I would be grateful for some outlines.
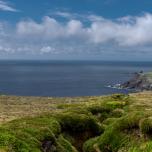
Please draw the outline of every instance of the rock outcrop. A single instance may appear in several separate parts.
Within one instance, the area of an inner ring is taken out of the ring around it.
[[[152,77],[151,73],[145,73],[145,74],[141,71],[142,72],[134,73],[133,79],[132,77],[129,81],[128,81],[120,85],[121,88],[124,89],[129,89],[142,90],[140,91],[145,90],[152,90]]]

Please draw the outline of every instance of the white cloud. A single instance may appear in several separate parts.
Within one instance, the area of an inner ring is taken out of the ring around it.
[[[60,22],[53,18],[45,16],[40,23],[32,20],[23,20],[17,23],[15,29],[11,30],[6,26],[0,22],[0,51],[15,53],[21,52],[30,54],[31,52],[37,54],[45,54],[80,53],[94,53],[106,51],[115,52],[119,50],[123,50],[126,52],[131,50],[138,49],[138,53],[143,52],[142,48],[148,52],[149,52],[152,47],[152,14],[148,13],[139,16],[128,16],[120,18],[113,20],[103,18],[103,17],[92,15],[87,16],[89,24],[85,24],[82,20],[74,19],[70,19],[66,22]],[[63,15],[68,15],[67,13]]]
[[[76,13],[64,11],[57,10],[59,11],[52,12],[52,10],[49,14],[50,16],[55,17],[59,17],[71,20],[74,19],[86,20],[84,19],[87,18],[88,15],[87,15]]]
[[[92,14],[93,15],[89,15],[87,16],[88,20],[90,20],[92,22],[102,21],[105,20],[103,17]]]
[[[63,24],[54,19],[47,16],[45,17],[44,17],[41,23],[37,23],[31,20],[27,21],[22,21],[17,24],[17,30],[16,28],[17,34],[18,36],[23,37],[29,39],[29,36],[35,40],[47,41],[56,40],[65,40],[71,38],[69,39],[75,40],[75,38],[81,37],[81,38],[86,34],[84,29],[83,26],[82,22],[77,20],[71,20],[69,21],[65,24]]]
[[[41,54],[50,53],[56,53],[55,50],[56,49],[50,46],[45,46],[40,49]]]
[[[144,16],[136,17],[131,17],[124,20],[124,17],[123,19],[118,21],[114,21],[103,19],[101,21],[97,21],[93,22],[91,26],[88,31],[92,37],[91,37],[93,42],[98,43],[111,42],[111,41],[115,42],[119,46],[134,46],[151,44],[152,42],[152,33],[151,29],[152,25],[152,15],[150,14],[145,14]]]
[[[127,46],[144,45],[152,42],[152,29],[151,31],[152,23],[152,15],[150,14],[145,14],[144,16],[128,18],[124,18],[117,20],[113,21],[94,15],[88,17],[92,19],[91,25],[87,27],[85,27],[81,21],[77,20],[72,20],[68,21],[65,25],[52,18],[48,17],[44,17],[43,21],[41,23],[37,23],[31,20],[27,21],[22,21],[17,24],[17,34],[24,37],[29,36],[33,37],[33,39],[40,39],[40,38],[44,40],[61,39],[66,39],[70,37],[73,41],[77,37],[81,38],[85,38],[85,41],[89,41],[93,43],[101,43],[99,44],[107,43],[112,41],[120,46]]]
[[[54,13],[51,15],[56,15],[61,17],[70,19],[73,18],[73,14],[72,14],[68,12],[66,12],[58,11]]]
[[[0,10],[3,11],[17,12],[18,10],[10,6],[7,2],[0,0]]]
[[[47,40],[56,38],[60,38],[64,33],[63,34],[64,30],[64,27],[58,22],[54,19],[47,16],[45,18],[44,16],[42,23],[37,23],[31,20],[26,21],[22,21],[17,24],[17,34],[22,37],[23,35],[23,37],[28,36],[32,36],[34,38],[42,39]]]

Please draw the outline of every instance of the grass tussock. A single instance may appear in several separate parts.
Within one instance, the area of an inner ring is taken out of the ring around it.
[[[148,136],[152,136],[152,117],[147,117],[149,118],[145,118],[141,120],[140,125],[140,129],[143,134]]]
[[[96,97],[59,98],[34,98],[27,97],[23,99],[22,97],[14,97],[0,96],[0,103],[2,107],[0,107],[0,112],[3,112],[2,117],[4,114],[3,107],[6,107],[5,102],[6,102],[8,106],[7,121],[1,122],[0,129],[0,152],[152,152],[152,146],[151,137],[152,133],[152,93],[145,93],[130,94],[132,95],[115,94],[110,96]],[[17,112],[13,118],[14,120],[10,121],[11,112],[10,107],[12,107],[14,111],[18,108],[18,115],[16,118]],[[23,110],[26,114],[21,115],[20,110]],[[29,103],[25,102],[29,99]],[[39,111],[37,107],[41,107]]]

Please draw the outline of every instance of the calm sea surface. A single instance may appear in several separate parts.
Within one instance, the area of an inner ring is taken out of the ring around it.
[[[92,61],[0,61],[0,93],[3,94],[15,95],[34,96],[84,96],[101,95],[114,93],[118,92],[127,93],[127,90],[122,90],[110,88],[106,87],[106,86],[124,82],[129,79],[132,75],[132,73],[137,72],[142,70],[146,72],[148,71],[152,71],[152,62],[114,62]]]

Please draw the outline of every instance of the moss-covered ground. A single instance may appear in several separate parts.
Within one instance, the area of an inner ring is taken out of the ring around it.
[[[152,152],[152,92],[142,92],[127,95],[117,94],[107,96],[89,97],[61,98],[39,97],[22,97],[8,96],[0,95],[0,152]]]

